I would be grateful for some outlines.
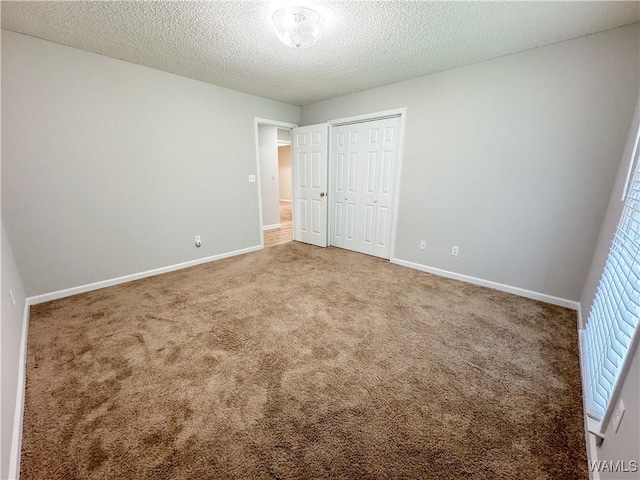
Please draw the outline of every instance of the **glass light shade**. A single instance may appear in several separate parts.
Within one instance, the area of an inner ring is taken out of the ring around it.
[[[304,49],[309,47],[316,43],[324,31],[324,19],[315,11],[305,7],[284,7],[276,11],[271,18],[277,35],[284,44],[290,47],[298,49]]]

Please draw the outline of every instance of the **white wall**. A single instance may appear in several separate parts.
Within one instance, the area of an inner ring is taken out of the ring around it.
[[[292,199],[291,155],[291,146],[279,146],[278,151],[279,185],[279,199],[284,200],[291,201]]]
[[[1,414],[0,418],[1,426],[0,478],[7,479],[9,470],[13,434],[20,359],[20,354],[25,307],[25,293],[20,275],[16,266],[11,245],[3,221],[1,227],[1,308],[1,322]],[[15,307],[11,300],[10,293],[12,290],[16,303]]]
[[[587,318],[601,277],[609,250],[623,210],[624,203],[621,199],[637,133],[640,126],[640,96],[635,104],[635,113],[629,129],[623,154],[620,161],[615,183],[610,198],[608,207],[581,299],[581,309],[584,321]],[[640,463],[640,355],[637,350],[632,353],[631,367],[624,378],[622,390],[620,395],[626,410],[617,433],[610,423],[604,432],[605,440],[601,446],[592,451],[593,460],[623,460],[628,462],[634,460]],[[611,479],[638,478],[639,472],[624,475],[619,472],[601,472],[601,479]]]
[[[277,135],[278,141],[282,141],[289,142],[291,141],[291,130],[287,128],[278,128]]]
[[[267,227],[279,224],[280,220],[279,210],[278,151],[277,127],[269,125],[258,125],[258,135],[260,166],[261,188],[263,227]]]
[[[248,183],[248,174],[257,175],[254,116],[298,124],[300,108],[18,34],[2,31],[2,216],[14,244],[14,252],[28,295],[37,295],[259,245],[261,237],[257,183]],[[194,247],[194,235],[202,236],[202,248]]]
[[[404,107],[407,112],[395,258],[575,301],[579,300],[601,226],[638,92],[640,35],[637,24],[605,32],[302,107],[302,126],[338,118]],[[459,246],[459,257],[450,256],[451,246]],[[420,239],[427,240],[427,250],[419,250]]]

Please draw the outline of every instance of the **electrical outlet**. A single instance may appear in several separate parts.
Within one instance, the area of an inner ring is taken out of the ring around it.
[[[612,420],[614,428],[614,431],[617,433],[623,416],[625,411],[624,405],[622,399],[620,399],[617,405],[613,414]]]
[[[451,255],[454,256],[458,256],[458,246],[453,246],[451,251]]]
[[[13,291],[11,290],[9,290],[10,297],[13,305],[14,307],[16,306],[16,302]]]
[[[421,240],[420,243],[420,249],[425,250],[426,248],[426,242],[425,240]]]
[[[256,176],[254,175],[249,175],[249,182],[251,183],[255,183],[256,181]]]
[[[196,235],[195,238],[195,246],[197,247],[201,247],[201,237],[198,235]]]

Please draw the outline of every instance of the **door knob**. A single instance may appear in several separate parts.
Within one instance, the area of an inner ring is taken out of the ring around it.
[[[321,192],[320,195],[321,198],[325,196],[325,193],[323,192]]]

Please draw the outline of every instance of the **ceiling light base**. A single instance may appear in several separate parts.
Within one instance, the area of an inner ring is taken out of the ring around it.
[[[305,49],[310,47],[315,44],[324,32],[324,21],[320,14],[311,9],[304,7],[284,7],[275,11],[272,17],[272,21],[277,35],[284,44],[292,48],[299,49]]]

